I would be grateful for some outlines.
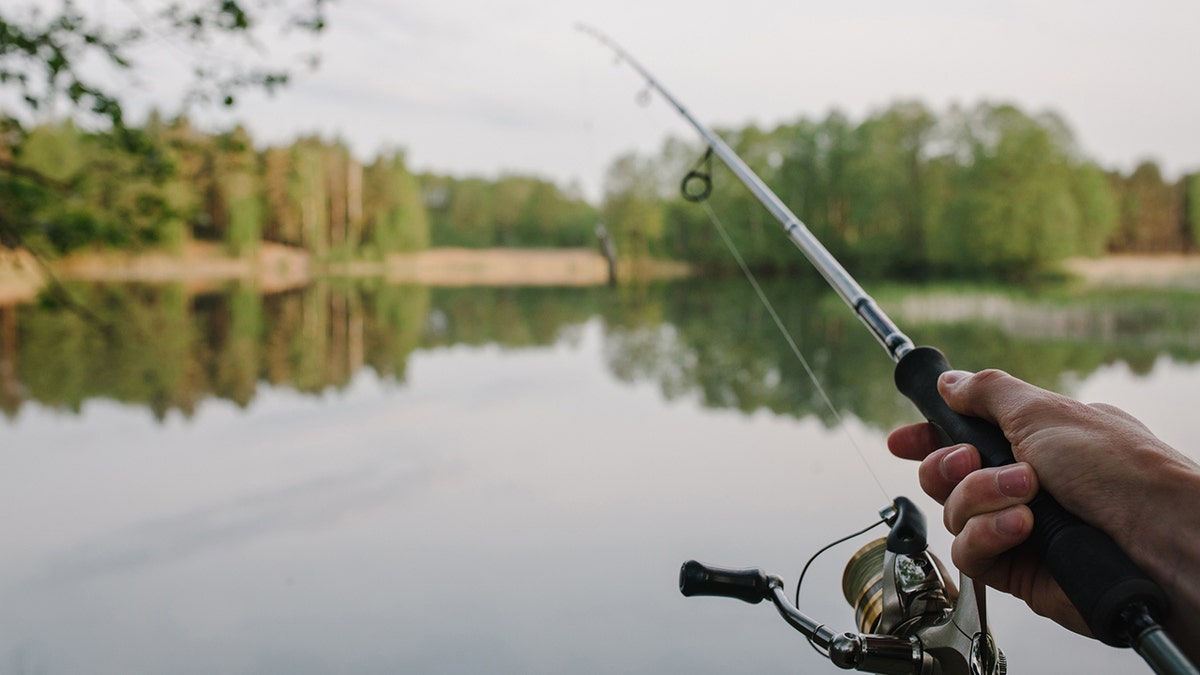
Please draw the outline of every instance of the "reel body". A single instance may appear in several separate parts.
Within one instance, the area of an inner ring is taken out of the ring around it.
[[[988,631],[983,591],[966,576],[960,576],[961,592],[940,560],[928,550],[924,517],[912,502],[901,496],[881,513],[891,528],[889,536],[867,543],[850,558],[842,578],[843,595],[854,611],[857,633],[835,633],[802,613],[785,597],[782,580],[755,568],[738,570],[709,567],[693,560],[682,565],[679,588],[684,595],[719,595],[754,603],[770,599],[786,621],[809,639],[838,668],[890,675],[1006,675],[1006,661]]]

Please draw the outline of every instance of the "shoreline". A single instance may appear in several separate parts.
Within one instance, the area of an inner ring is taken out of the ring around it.
[[[1200,289],[1200,254],[1122,254],[1093,259],[1077,258],[1063,262],[1063,269],[1077,281],[1087,286],[1113,288],[1131,287]]]
[[[415,253],[393,254],[383,261],[316,262],[308,251],[265,242],[253,256],[231,257],[219,244],[192,241],[179,254],[157,251],[139,253],[100,251],[79,253],[46,263],[52,274],[62,281],[181,283],[192,293],[201,293],[233,280],[249,281],[268,294],[303,287],[318,278],[383,277],[390,283],[408,283],[435,286],[587,286],[608,284],[608,261],[594,249],[436,248]],[[1200,255],[1160,254],[1152,255],[1115,255],[1094,259],[1070,259],[1061,266],[1074,282],[1088,287],[1200,289]],[[47,280],[42,266],[26,251],[0,248],[0,306],[33,302]],[[688,264],[666,261],[650,261],[634,264],[623,260],[618,266],[618,279],[665,279],[686,277],[693,272]]]
[[[192,294],[214,289],[229,281],[240,280],[252,283],[267,294],[303,287],[320,278],[383,277],[390,283],[407,283],[434,286],[586,286],[608,284],[608,262],[599,252],[591,249],[533,249],[503,248],[487,249],[437,248],[409,254],[393,254],[383,261],[316,262],[308,251],[278,244],[264,243],[253,256],[232,257],[217,243],[191,241],[178,253],[159,251],[142,252],[94,251],[73,254],[45,263],[50,273],[60,281],[182,283]],[[29,252],[20,250],[0,249],[0,306],[32,302],[47,282],[47,272]],[[620,261],[617,270],[618,278],[659,279],[684,277],[692,273],[689,265],[666,261],[635,263]]]

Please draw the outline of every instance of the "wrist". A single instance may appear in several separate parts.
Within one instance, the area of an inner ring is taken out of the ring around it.
[[[1177,639],[1189,634],[1193,637],[1200,637],[1200,575],[1195,574],[1200,567],[1200,488],[1200,467],[1180,456],[1177,461],[1167,462],[1157,474],[1154,484],[1150,486],[1143,501],[1142,533],[1131,532],[1124,537],[1128,542],[1121,545],[1160,584],[1170,600],[1172,615],[1170,623],[1188,629],[1176,634]]]

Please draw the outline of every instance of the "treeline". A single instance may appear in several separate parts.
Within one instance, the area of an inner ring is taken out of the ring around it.
[[[669,138],[655,156],[624,155],[612,162],[599,209],[586,202],[579,189],[530,176],[506,175],[493,179],[412,173],[402,152],[390,150],[363,164],[341,142],[306,136],[288,145],[258,149],[244,128],[218,134],[201,133],[184,116],[169,121],[154,114],[142,128],[94,133],[68,122],[25,129],[11,119],[0,119],[0,243],[63,253],[86,246],[180,248],[188,238],[224,242],[232,254],[251,253],[263,240],[304,248],[323,258],[372,258],[435,246],[594,246],[596,224],[603,220],[626,260],[650,256],[688,261],[707,268],[728,268],[732,260],[703,210],[679,197],[679,182],[703,155],[698,143]],[[914,278],[964,275],[1021,276],[1046,268],[1067,257],[1130,252],[1193,252],[1200,248],[1200,173],[1169,179],[1150,161],[1125,174],[1105,170],[1082,154],[1065,122],[1051,113],[1031,115],[1009,105],[982,104],[938,113],[915,101],[884,108],[856,122],[839,112],[764,129],[752,126],[723,133],[726,140],[839,259],[857,274]],[[710,202],[750,264],[763,269],[808,268],[779,235],[779,226],[717,160],[712,160],[713,190]]]
[[[940,114],[917,102],[902,102],[873,113],[857,123],[837,111],[820,120],[803,119],[766,130],[753,126],[722,133],[723,137],[835,255],[858,273],[914,277],[967,274],[1022,275],[1069,257],[1131,252],[1193,252],[1200,243],[1200,173],[1172,182],[1150,161],[1127,175],[1106,171],[1082,154],[1064,120],[1050,113],[1031,115],[1009,105],[980,104],[970,108],[953,107]],[[703,147],[670,138],[656,156],[625,155],[612,164],[605,187],[604,220],[615,225],[624,249],[684,260],[711,267],[728,267],[732,259],[701,209],[679,197],[679,179],[701,159]],[[732,175],[714,158],[711,205],[729,229],[744,257],[755,267],[781,269],[805,264],[796,251],[781,242],[779,227]]]
[[[343,143],[305,136],[288,145],[257,150],[248,132],[240,127],[220,135],[198,132],[185,116],[168,121],[154,114],[142,128],[98,133],[82,130],[70,121],[24,129],[12,120],[0,120],[0,221],[7,245],[24,244],[59,254],[91,245],[124,248],[159,246],[178,249],[187,238],[224,242],[235,256],[253,251],[262,240],[304,248],[323,258],[373,258],[440,245],[471,246],[579,246],[592,242],[596,211],[574,190],[564,190],[547,180],[510,174],[493,180],[415,174],[408,169],[402,151],[383,152],[366,164],[355,159]]]

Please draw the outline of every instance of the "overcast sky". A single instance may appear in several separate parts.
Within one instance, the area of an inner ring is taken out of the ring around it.
[[[330,29],[319,42],[324,63],[278,97],[245,96],[233,117],[245,122],[260,143],[286,141],[302,131],[341,136],[364,160],[386,146],[405,148],[413,169],[493,175],[505,170],[532,172],[564,183],[577,179],[595,196],[606,165],[621,151],[653,149],[667,133],[692,133],[660,100],[645,108],[634,101],[641,85],[631,69],[614,67],[614,59],[598,43],[573,29],[577,21],[594,25],[622,44],[682,100],[697,117],[711,125],[773,124],[802,116],[822,116],[835,106],[857,117],[900,98],[918,98],[940,110],[952,102],[1009,101],[1031,112],[1052,108],[1068,121],[1086,153],[1106,166],[1128,169],[1144,158],[1154,158],[1171,174],[1200,168],[1200,3],[1195,0],[988,0],[815,2],[765,0],[340,0],[329,6]],[[166,83],[156,83],[147,90],[170,92]]]

